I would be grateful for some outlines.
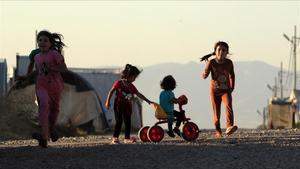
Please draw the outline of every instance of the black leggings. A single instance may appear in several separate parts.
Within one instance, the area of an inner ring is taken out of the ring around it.
[[[114,131],[113,136],[113,137],[117,137],[118,138],[120,134],[122,126],[123,121],[124,119],[125,127],[125,139],[130,139],[131,125],[131,112],[126,112],[121,110],[121,111],[116,109],[114,110],[115,112],[115,118],[116,122]]]
[[[175,116],[177,120],[176,121],[176,127],[180,127],[181,123],[185,116],[185,113],[184,112],[180,112],[175,110],[173,111],[174,113],[174,118]],[[172,131],[172,127],[173,123],[168,122],[168,130],[171,131]]]

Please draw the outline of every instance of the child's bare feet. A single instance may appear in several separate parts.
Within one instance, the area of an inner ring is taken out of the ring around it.
[[[216,131],[215,134],[215,138],[221,138],[222,137],[222,133],[220,133]]]
[[[219,127],[217,130],[216,128],[215,134],[215,138],[221,138],[222,136],[222,131]]]

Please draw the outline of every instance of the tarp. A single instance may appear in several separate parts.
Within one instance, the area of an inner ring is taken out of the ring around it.
[[[295,108],[294,108],[292,103],[287,101],[281,100],[283,101],[277,100],[275,101],[271,99],[269,105],[268,104],[269,118],[269,127],[277,129],[278,128],[292,128],[294,124],[294,114]]]
[[[61,100],[60,105],[60,111],[57,122],[57,125],[62,126],[72,126],[76,127],[88,123],[92,123],[94,130],[99,133],[103,132],[106,128],[113,128],[115,123],[114,114],[112,109],[109,110],[109,113],[104,107],[101,98],[107,99],[106,98],[109,88],[101,90],[101,85],[96,86],[102,91],[102,97],[100,97],[96,90],[89,81],[76,73],[69,71],[62,74],[64,81],[64,89]],[[35,77],[33,77],[24,81],[20,81],[17,83],[10,89],[9,94],[10,98],[14,97],[19,99],[17,99],[16,103],[21,103],[25,99],[30,109],[26,111],[30,120],[36,124],[37,124],[38,110],[37,103],[35,95]],[[133,104],[132,125],[132,129],[139,129],[142,125],[142,106],[141,101],[137,98],[135,98],[132,103]],[[107,84],[112,84],[114,81],[109,78]],[[104,82],[108,78],[100,78],[103,84]],[[110,77],[106,72],[105,77]],[[106,117],[105,111],[109,116],[110,117]],[[98,78],[91,76],[95,79]],[[112,100],[113,103],[113,97]]]
[[[112,68],[104,69],[106,68],[99,69],[95,69],[73,68],[69,68],[73,71],[78,74],[91,84],[92,87],[94,88],[98,95],[102,104],[103,105],[107,97],[109,91],[113,85],[113,83],[121,77],[121,69],[116,68]],[[131,127],[134,129],[138,129],[142,127],[142,104],[140,99],[136,97],[135,97],[132,102],[133,110],[132,108],[133,112],[131,118]],[[108,110],[103,106],[105,117],[108,124],[109,128],[114,128],[115,124],[115,118],[114,113],[113,106]],[[111,105],[115,104],[114,103],[114,94],[111,99]]]
[[[104,114],[104,110],[101,104],[100,99],[95,91],[87,81],[72,71],[69,71],[62,74],[64,81],[64,88],[60,104],[60,111],[57,122],[57,125],[62,126],[78,126],[84,124],[88,122],[93,121],[93,125],[96,132],[100,132],[109,127],[108,126]],[[19,81],[13,86],[9,92],[9,96],[10,98],[14,97],[18,98],[16,102],[21,102],[25,98],[30,106],[31,103],[31,107],[36,107],[35,110],[31,110],[29,114],[33,122],[37,121],[37,105],[35,94],[35,86],[34,82],[35,76],[30,79],[26,79],[25,81]],[[25,97],[21,100],[20,97]]]

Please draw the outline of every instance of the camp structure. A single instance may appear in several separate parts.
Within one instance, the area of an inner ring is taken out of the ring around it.
[[[96,92],[100,98],[100,101],[103,101],[101,105],[104,105],[104,103],[107,98],[108,93],[111,88],[116,80],[120,79],[121,75],[121,69],[119,68],[100,68],[96,69],[96,68],[92,69],[82,68],[71,68],[70,70],[74,71],[75,72],[89,82]],[[135,96],[132,101],[133,111],[132,117],[131,120],[131,125],[132,129],[136,130],[141,128],[143,126],[142,119],[142,100]],[[113,106],[108,110],[103,106],[104,110],[104,114],[109,128],[113,128],[115,124],[115,119],[114,115]],[[114,103],[114,94],[111,99],[111,105],[115,104]]]
[[[101,132],[108,127],[101,102],[97,94],[90,84],[84,79],[72,71],[69,71],[62,74],[64,81],[64,90],[62,94],[62,98],[60,104],[60,111],[57,122],[57,126],[64,126],[68,127],[73,126],[79,126],[89,122],[92,122],[95,132]],[[38,111],[37,100],[35,93],[35,78],[37,78],[33,76],[23,81],[18,81],[10,90],[8,94],[8,99],[13,100],[17,104],[22,104],[22,102],[26,102],[31,107],[29,111],[22,111],[28,114],[29,119],[34,123],[37,124]]]
[[[64,81],[64,89],[60,105],[60,111],[57,122],[57,125],[63,127],[72,128],[89,124],[87,128],[89,132],[103,133],[107,129],[113,128],[115,123],[114,114],[112,109],[106,110],[101,100],[105,100],[111,86],[116,78],[119,78],[120,74],[109,71],[89,72],[83,69],[74,69],[74,71],[69,71],[62,73]],[[35,94],[35,77],[31,77],[23,81],[19,81],[12,86],[7,96],[17,104],[21,106],[23,101],[27,103],[22,107],[28,109],[25,111],[21,111],[26,113],[32,123],[37,124],[38,111],[37,100]],[[142,123],[141,112],[142,114],[142,107],[139,99],[133,99],[133,105],[132,128],[137,129],[141,127]],[[101,85],[104,85],[103,89]],[[97,75],[97,77],[92,77]],[[73,72],[75,71],[80,73]],[[95,88],[92,84],[94,84]],[[113,104],[113,97],[112,102]]]
[[[292,86],[288,85],[288,83],[283,84],[283,65],[281,61],[281,69],[279,73],[278,72],[280,87],[277,87],[277,81],[275,77],[275,84],[274,88],[268,87],[273,90],[274,96],[269,99],[268,108],[269,128],[294,128],[296,121],[299,122],[299,111],[300,105],[299,100],[300,92],[297,88],[298,77],[297,72],[297,56],[296,58],[298,41],[300,38],[296,36],[297,29],[295,25],[294,30],[294,35],[290,38],[284,34],[284,37],[291,43],[292,51],[290,59],[290,63],[294,66],[289,66],[288,72],[286,78],[286,82],[291,81],[293,82]],[[288,89],[290,96],[288,97],[284,97],[284,90]],[[277,97],[277,89],[280,89],[280,97]]]
[[[7,91],[7,66],[6,59],[1,59],[0,57],[0,98],[4,96],[5,96],[5,95]]]
[[[85,126],[83,127],[90,132],[102,133],[106,131],[114,128],[115,122],[113,107],[107,110],[104,105],[107,95],[113,84],[117,80],[121,77],[121,68],[68,68],[69,71],[62,74],[64,82],[64,89],[60,105],[60,111],[57,122],[57,125],[68,129]],[[8,90],[7,99],[10,106],[9,115],[7,119],[11,119],[11,121],[18,121],[12,119],[17,118],[29,130],[34,129],[28,125],[32,125],[37,126],[38,110],[38,104],[35,92],[35,81],[36,77],[32,77],[22,81],[15,81],[15,79],[26,74],[28,65],[30,61],[28,56],[22,56],[17,53],[16,58],[17,62],[11,82],[8,86]],[[132,101],[133,108],[133,112],[131,121],[132,129],[137,131],[142,125],[142,101],[135,96]],[[114,105],[114,94],[111,99],[111,105]],[[20,134],[19,130],[16,130],[16,135]],[[22,135],[28,135],[28,133],[22,133]],[[9,130],[13,130],[10,127]]]
[[[295,125],[295,118],[296,106],[292,99],[291,101],[290,98],[281,98],[273,97],[269,99],[268,110],[268,128],[273,129],[293,128]]]

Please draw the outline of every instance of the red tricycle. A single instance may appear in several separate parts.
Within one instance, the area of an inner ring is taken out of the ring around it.
[[[167,114],[159,104],[155,103],[153,103],[154,108],[155,112],[155,117],[159,120],[152,127],[148,126],[143,127],[139,130],[138,135],[139,139],[143,142],[159,142],[163,139],[164,135],[164,131],[162,127],[158,124],[168,123]],[[190,118],[183,117],[182,121],[183,125],[181,135],[184,140],[189,141],[193,141],[197,139],[200,131],[198,127],[195,123],[191,122],[190,123]],[[187,104],[188,100],[186,96],[184,95],[183,95],[178,98],[178,103],[180,112],[185,111],[181,109],[183,105]],[[178,121],[175,117],[174,122]]]

